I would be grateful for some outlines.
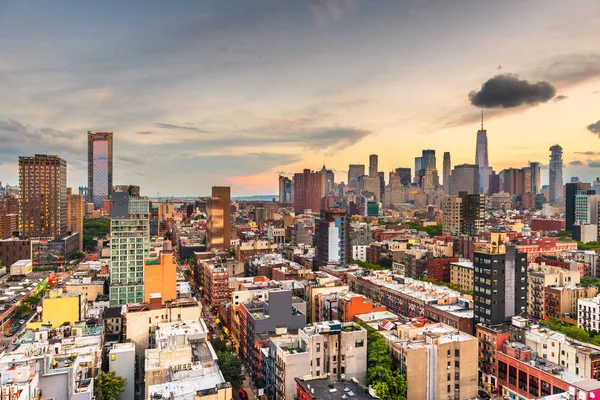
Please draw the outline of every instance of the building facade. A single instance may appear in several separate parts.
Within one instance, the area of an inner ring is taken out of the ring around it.
[[[110,289],[109,293],[111,307],[130,303],[144,302],[144,260],[148,255],[150,238],[149,199],[136,196],[130,196],[128,192],[115,191],[112,195],[113,201],[111,209],[111,242],[110,253],[111,257],[110,274]]]
[[[31,238],[48,237],[59,238],[67,233],[67,162],[55,155],[36,154],[32,157],[19,157],[19,231],[22,238]]]
[[[102,201],[110,199],[113,187],[113,132],[88,132],[88,201],[94,203],[95,209],[99,209],[102,205]]]
[[[207,211],[206,236],[207,250],[229,250],[231,246],[231,210],[230,187],[212,187],[212,196],[206,201]]]

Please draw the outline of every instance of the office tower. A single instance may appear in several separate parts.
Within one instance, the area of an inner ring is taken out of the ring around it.
[[[67,230],[73,232],[79,232],[79,251],[82,252],[83,250],[83,218],[85,213],[84,206],[84,196],[79,194],[72,194],[72,188],[67,188]]]
[[[469,164],[463,164],[461,165],[456,165],[452,171],[450,176],[449,191],[449,195],[458,195],[458,193],[464,191],[470,193],[478,193],[479,185],[479,170],[477,165]]]
[[[292,199],[291,200],[292,190],[292,181],[290,178],[279,175],[279,203],[291,203]]]
[[[566,189],[565,204],[566,202],[565,217],[566,222],[565,230],[572,231],[574,225],[583,225],[591,223],[596,223],[599,221],[591,221],[591,205],[588,197],[595,194],[595,192],[591,190],[591,184],[580,182],[575,182],[565,184]]]
[[[113,176],[113,132],[92,132],[88,131],[88,188],[89,194],[88,196],[89,202],[93,202],[96,209],[100,208],[103,200],[108,200],[112,192]]]
[[[523,193],[531,193],[531,168],[532,167],[529,166],[521,168],[522,172],[523,170],[523,178],[524,182],[523,184],[524,188]]]
[[[324,164],[320,172],[321,174],[322,196],[324,196],[330,194],[334,191],[334,171],[327,169]]]
[[[111,307],[132,303],[144,302],[144,259],[148,256],[150,236],[150,204],[148,198],[136,196],[131,196],[128,191],[113,191],[111,197],[112,201],[111,208],[111,243],[110,252],[111,256],[109,297]]]
[[[437,169],[435,150],[422,150],[422,169]]]
[[[315,234],[317,249],[317,253],[314,262],[314,269],[318,271],[318,267],[333,263],[344,265],[349,263],[351,249],[347,212],[342,209],[331,209],[327,210],[322,210],[320,219],[315,222]]]
[[[421,157],[415,157],[415,168],[414,173],[415,171],[414,181],[415,183],[420,184],[420,172],[423,167],[423,158]]]
[[[475,164],[481,167],[489,167],[488,158],[488,152],[487,131],[483,127],[483,112],[482,114],[481,129],[477,131],[476,143],[476,147]]]
[[[495,325],[510,321],[513,316],[520,315],[527,311],[527,254],[518,252],[514,246],[508,246],[495,242],[487,252],[474,252],[474,311],[475,323],[482,323],[488,325]]]
[[[66,188],[67,172],[67,162],[55,155],[36,154],[32,157],[19,157],[19,183],[20,187],[19,200],[19,230],[22,238],[47,237],[59,238],[65,235],[67,230],[67,192]]]
[[[207,222],[206,226],[207,250],[218,250],[225,251],[230,249],[231,233],[231,210],[230,187],[213,186],[212,189],[212,196],[208,198],[206,203],[207,211]],[[320,179],[318,183],[320,186]]]
[[[379,202],[380,198],[380,180],[379,176],[374,177],[366,176],[366,175],[359,178],[359,185],[358,183],[359,190],[359,194],[363,194],[371,193]]]
[[[376,177],[378,174],[378,156],[375,154],[373,154],[369,156],[369,176],[372,177]]]
[[[522,195],[525,191],[525,173],[523,169],[511,168],[503,170],[499,173],[500,185],[500,189],[506,193],[513,195]]]
[[[365,166],[362,164],[351,164],[349,165],[348,176],[348,185],[353,188],[357,188],[358,186],[358,178],[365,175]]]
[[[539,162],[530,162],[529,168],[530,170],[530,181],[529,185],[531,189],[531,193],[535,195],[539,194],[541,192],[540,177],[541,177],[540,164]]]
[[[411,169],[409,168],[395,168],[395,173],[399,176],[400,180],[400,185],[403,186],[410,186],[412,179],[411,173]]]
[[[437,169],[433,168],[429,168],[425,170],[425,173],[422,179],[422,188],[426,194],[433,194],[436,189],[439,185],[439,178],[438,174]]]
[[[320,172],[316,172],[306,169],[301,173],[295,173],[293,178],[294,190],[294,205],[296,213],[303,213],[307,210],[315,211],[320,210],[321,202],[321,198],[323,197],[322,188],[322,176]]]
[[[385,193],[385,183],[384,172],[380,171],[377,175],[378,175],[380,186],[379,196],[378,198],[381,202],[384,197]]]
[[[559,201],[562,197],[563,187],[562,164],[563,163],[562,156],[562,147],[558,145],[554,145],[550,147],[551,155],[550,153],[549,174],[549,202],[555,202]]]
[[[443,182],[444,190],[447,194],[448,192],[448,188],[451,172],[451,163],[450,152],[446,152],[444,153],[443,164]]]

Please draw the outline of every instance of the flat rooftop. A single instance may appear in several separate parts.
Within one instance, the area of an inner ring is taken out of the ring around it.
[[[194,399],[198,392],[209,394],[212,392],[216,393],[219,387],[228,387],[220,371],[216,365],[212,365],[212,367],[200,370],[180,371],[178,375],[186,374],[190,377],[170,382],[148,386],[148,392],[149,398],[155,399],[174,400],[187,400]]]
[[[313,399],[324,400],[339,400],[344,399],[361,400],[365,400],[376,399],[369,394],[367,388],[351,380],[345,380],[337,382],[332,382],[328,379],[325,378],[321,379],[303,380],[299,378],[295,378],[297,384],[301,386],[306,393]]]

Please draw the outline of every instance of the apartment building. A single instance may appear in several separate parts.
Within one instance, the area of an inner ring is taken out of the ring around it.
[[[560,287],[546,287],[544,290],[544,302],[545,318],[554,317],[575,325],[577,324],[578,304],[578,299],[588,299],[592,298],[598,294],[598,287],[593,285],[588,287],[577,284],[571,284]]]
[[[144,366],[145,350],[152,347],[157,324],[161,323],[176,322],[186,320],[200,320],[202,313],[202,307],[200,303],[194,299],[179,299],[175,301],[163,303],[162,298],[158,295],[151,295],[149,303],[137,303],[127,304],[122,315],[123,321],[123,337],[124,341],[131,341],[135,343],[136,347],[136,355],[139,366]],[[138,376],[143,378],[143,368],[139,368]]]
[[[383,334],[391,348],[394,359],[400,363],[400,367],[407,379],[407,399],[438,399],[471,399],[477,396],[478,386],[478,364],[472,361],[477,358],[478,346],[477,338],[444,324],[437,323],[418,326],[410,325],[397,325],[397,330]]]
[[[464,261],[459,261],[450,263],[450,283],[457,286],[460,290],[467,291],[473,291],[474,286],[473,277],[474,276],[473,269],[473,263],[470,261]]]
[[[354,323],[344,323],[336,320],[316,323],[299,330],[298,335],[302,346],[310,355],[310,375],[328,377],[333,380],[338,380],[344,377],[350,378],[354,377],[361,382],[365,381],[367,369],[367,330]]]
[[[530,263],[528,267],[527,279],[528,281],[528,313],[535,318],[541,319],[545,318],[545,311],[547,308],[545,305],[545,287],[561,287],[570,284],[578,284],[580,281],[580,273],[576,270],[566,270],[558,267],[548,266],[544,264]]]

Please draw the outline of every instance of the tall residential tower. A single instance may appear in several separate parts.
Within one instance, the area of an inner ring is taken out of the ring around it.
[[[124,304],[144,302],[144,258],[148,256],[150,236],[150,207],[148,198],[131,195],[127,190],[123,191],[116,191],[112,194],[111,213],[111,241],[110,252],[111,256],[109,300],[111,306],[119,306]]]
[[[99,209],[102,205],[102,200],[108,200],[112,192],[113,178],[113,132],[92,132],[88,131],[88,196],[89,202],[93,202],[96,209]]]
[[[212,188],[212,195],[207,201],[207,223],[206,228],[207,246],[207,250],[212,251],[213,249],[225,251],[230,249],[231,235],[231,204],[230,187],[224,187],[216,186]]]
[[[36,154],[32,157],[19,157],[19,230],[21,237],[26,238],[42,237],[46,238],[51,237],[58,238],[65,235],[67,231],[67,189],[66,185],[67,175],[67,162],[55,155]]]
[[[449,190],[449,184],[451,172],[451,161],[450,152],[445,152],[443,158],[443,184],[444,190],[447,194]]]

